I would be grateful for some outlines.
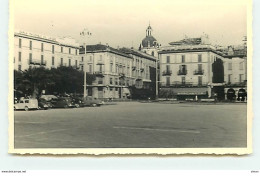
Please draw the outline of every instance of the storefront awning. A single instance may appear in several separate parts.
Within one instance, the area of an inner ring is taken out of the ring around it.
[[[206,88],[174,88],[173,90],[174,94],[179,95],[206,95],[208,90],[208,88],[204,87]]]

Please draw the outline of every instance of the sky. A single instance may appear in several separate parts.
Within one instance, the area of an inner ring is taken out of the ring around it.
[[[216,44],[224,46],[242,44],[243,37],[247,32],[247,15],[246,0],[150,0],[13,0],[14,4],[14,30],[19,30],[56,37],[70,36],[78,40],[79,44],[86,40],[86,44],[93,44],[97,43],[108,44],[113,47],[133,47],[138,48],[142,40],[145,36],[145,31],[150,21],[150,24],[153,30],[152,34],[162,46],[167,46],[169,42],[180,40],[185,36],[192,37],[199,37],[204,33],[208,34],[212,44]],[[91,37],[83,39],[80,37],[80,33],[85,27],[92,33]]]

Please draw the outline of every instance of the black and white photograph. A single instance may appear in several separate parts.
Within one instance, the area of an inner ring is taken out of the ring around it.
[[[26,154],[150,154],[158,155],[175,154],[233,154],[238,155],[252,153],[252,4],[247,0],[234,1],[230,0],[209,1],[205,0],[184,1],[176,0],[97,0],[51,0],[10,0],[9,49],[9,153]]]

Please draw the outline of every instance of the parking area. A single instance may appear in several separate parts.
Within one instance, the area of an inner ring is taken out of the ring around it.
[[[246,117],[246,104],[196,104],[182,103],[176,104],[154,103],[126,102],[122,102],[112,105],[106,105],[99,107],[69,108],[65,109],[38,110],[34,111],[14,111],[15,123],[15,148],[185,148],[246,147],[247,126]]]

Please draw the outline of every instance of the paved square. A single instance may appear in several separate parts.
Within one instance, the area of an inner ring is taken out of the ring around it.
[[[246,147],[247,135],[246,108],[246,104],[204,104],[186,103],[178,104],[156,103],[122,102],[115,105],[110,105],[93,108],[92,107],[69,109],[59,109],[32,111],[27,112],[23,111],[15,111],[15,148],[216,148]]]

